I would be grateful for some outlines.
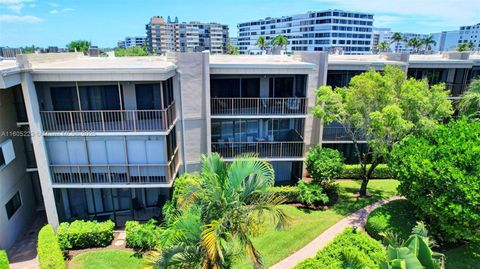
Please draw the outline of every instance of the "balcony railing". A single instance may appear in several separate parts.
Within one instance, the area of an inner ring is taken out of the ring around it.
[[[96,185],[103,184],[168,184],[173,180],[179,167],[179,163],[177,151],[175,153],[170,161],[165,164],[114,164],[98,165],[94,164],[68,165],[50,165],[50,169],[52,178],[52,183],[57,185],[66,184]]]
[[[212,152],[216,152],[220,154],[223,158],[233,158],[238,155],[245,153],[256,153],[261,158],[299,158],[303,157],[304,153],[304,142],[300,141],[288,141],[283,142],[212,142]]]
[[[214,115],[301,115],[307,113],[307,98],[291,97],[293,98],[211,98],[211,114]]]
[[[124,132],[147,131],[167,131],[172,125],[176,118],[176,109],[174,102],[167,109],[159,110],[95,110],[73,111],[40,111],[44,131],[51,132],[86,132],[90,131],[101,132]]]
[[[323,141],[352,141],[351,135],[346,132],[344,128],[345,127],[324,127],[323,132]],[[365,135],[361,135],[357,134],[356,135],[357,140],[365,140]]]

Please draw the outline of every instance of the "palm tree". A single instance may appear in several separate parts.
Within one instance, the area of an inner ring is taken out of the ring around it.
[[[427,51],[431,51],[432,49],[432,44],[434,47],[437,43],[434,39],[432,35],[431,35],[427,37],[423,39],[422,38],[422,42],[425,46]]]
[[[383,41],[379,43],[377,47],[380,51],[385,52],[385,51],[389,51],[390,47],[390,43],[387,41]]]
[[[473,45],[473,43],[471,42],[466,42],[468,43],[463,43],[458,45],[457,47],[457,51],[461,52],[466,51],[470,51],[472,49]]]
[[[266,36],[259,36],[257,40],[256,45],[262,50],[262,54],[263,52],[268,45],[268,43],[265,37]]]
[[[466,92],[462,96],[458,103],[458,107],[460,111],[463,114],[469,117],[480,117],[480,77],[471,82]]]
[[[399,52],[398,51],[399,42],[404,40],[404,39],[401,33],[397,32],[396,32],[392,35],[391,40],[392,40],[391,43],[395,42],[396,43],[396,47],[395,52]]]
[[[422,40],[417,37],[413,37],[407,41],[407,45],[413,48],[413,52],[414,52],[418,53],[420,50],[423,44]]]
[[[239,245],[251,259],[256,269],[263,266],[263,258],[252,242],[251,237],[259,234],[267,217],[273,220],[277,228],[282,228],[287,224],[288,219],[284,212],[278,207],[285,199],[267,191],[274,183],[274,172],[272,166],[268,162],[260,160],[255,155],[242,155],[238,157],[230,164],[225,163],[219,154],[215,153],[209,156],[202,156],[202,166],[201,173],[197,180],[191,180],[187,187],[177,200],[177,206],[181,212],[177,219],[166,228],[161,240],[161,250],[152,253],[149,259],[151,266],[158,268],[203,268],[207,269],[224,268],[231,266],[234,245]]]
[[[278,47],[278,48],[287,50],[288,40],[284,35],[277,35],[272,39],[271,43],[274,47]]]
[[[87,52],[91,45],[91,43],[90,41],[82,40],[73,40],[75,41],[71,41],[68,45],[67,43],[67,47],[70,52],[75,52],[73,51],[80,52]]]

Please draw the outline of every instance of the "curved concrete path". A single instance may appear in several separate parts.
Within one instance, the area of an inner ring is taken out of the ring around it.
[[[326,230],[321,234],[301,249],[297,251],[278,263],[270,267],[270,269],[282,269],[293,268],[303,260],[315,256],[318,251],[324,247],[346,228],[354,226],[361,228],[365,226],[368,216],[372,211],[381,206],[394,200],[403,199],[403,197],[395,196],[382,200],[378,201],[359,210],[344,218]]]

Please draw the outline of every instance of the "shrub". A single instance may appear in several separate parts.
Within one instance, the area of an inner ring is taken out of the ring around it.
[[[349,179],[360,179],[362,174],[361,169],[359,164],[354,164],[352,165],[345,165],[345,167],[342,174],[341,174],[340,178]],[[379,164],[374,170],[370,178],[373,179],[386,179],[393,178],[393,175],[391,169],[386,165],[388,164]],[[370,166],[371,165],[367,165],[367,171]]]
[[[298,183],[299,199],[301,203],[307,206],[313,206],[311,205],[317,206],[326,204],[329,200],[328,196],[323,192],[323,188],[319,185],[315,183],[307,183],[303,181],[299,181]]]
[[[480,121],[468,121],[464,119],[456,121],[452,121],[445,125],[440,126],[433,131],[415,136],[408,137],[393,149],[390,159],[390,165],[400,183],[398,189],[400,194],[404,196],[415,206],[418,217],[426,222],[430,231],[442,241],[475,240],[480,240],[480,185]]]
[[[306,162],[305,160],[307,170],[315,182],[316,182],[322,185],[327,185],[332,182],[333,179],[341,175],[343,170],[344,165],[344,161],[342,156],[340,152],[336,150],[327,148],[322,148],[319,144],[315,147],[310,149],[307,153]]]
[[[126,236],[126,246],[132,248],[136,249],[149,250],[153,249],[158,246],[161,229],[157,224],[156,220],[150,219],[147,223],[141,224],[136,221],[127,221],[125,226]]]
[[[276,187],[272,187],[267,190],[277,195],[281,196],[285,198],[285,203],[300,203],[299,195],[299,191],[298,187],[294,186],[280,186]]]
[[[416,219],[413,213],[414,209],[413,206],[406,200],[396,200],[382,206],[373,211],[368,217],[365,229],[370,236],[378,240],[383,240],[382,232],[390,232],[396,234],[400,239],[405,240],[409,237],[412,229],[416,223]]]
[[[52,226],[47,223],[40,231],[38,235],[37,250],[40,267],[40,269],[65,269],[66,265],[64,261],[62,252],[58,241]]]
[[[60,245],[63,250],[97,247],[104,247],[110,245],[114,237],[113,232],[115,225],[111,220],[103,222],[78,220],[68,224],[67,222],[61,223],[58,229],[58,237]]]
[[[9,269],[9,263],[8,259],[7,254],[4,250],[0,250],[0,269]]]
[[[385,258],[385,251],[382,245],[377,241],[369,237],[365,234],[352,228],[347,228],[343,233],[339,235],[331,242],[327,246],[320,250],[314,258],[308,258],[295,267],[297,269],[327,268],[332,269],[340,269],[347,268],[347,264],[348,258],[353,258],[365,267],[374,268],[378,268],[380,263]]]

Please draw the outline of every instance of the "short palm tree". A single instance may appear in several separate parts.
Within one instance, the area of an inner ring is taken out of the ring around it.
[[[434,39],[432,35],[429,36],[421,40],[423,44],[424,44],[427,51],[431,51],[432,49],[432,44],[434,47],[437,43]]]
[[[285,49],[286,51],[288,43],[288,39],[283,35],[277,35],[272,39],[271,43],[273,46],[278,47],[281,49]]]
[[[462,96],[458,103],[458,109],[465,115],[469,117],[480,117],[480,78],[476,78],[478,79],[472,81],[469,86],[466,92]]]
[[[257,40],[256,44],[262,51],[263,52],[268,45],[268,43],[265,37],[266,36],[259,36]]]
[[[378,45],[378,49],[383,52],[389,51],[390,47],[390,43],[387,41],[383,41],[384,42],[380,42]]]
[[[398,51],[399,42],[403,41],[404,39],[401,33],[397,32],[396,32],[392,35],[391,40],[393,41],[391,41],[392,43],[395,42],[397,46],[396,45],[396,49],[395,52],[399,52]]]
[[[272,166],[268,162],[260,160],[255,155],[243,155],[238,157],[230,164],[225,163],[219,155],[215,153],[209,156],[202,156],[202,169],[198,180],[192,182],[177,200],[178,206],[181,210],[179,217],[166,228],[162,239],[161,250],[154,252],[149,258],[152,268],[202,268],[206,269],[227,268],[231,266],[233,245],[239,245],[251,259],[255,268],[263,267],[263,259],[250,238],[259,234],[266,218],[272,219],[278,229],[287,225],[288,219],[284,212],[278,207],[285,199],[266,191],[274,184],[274,172]]]
[[[458,45],[457,47],[457,51],[461,52],[466,51],[470,51],[472,49],[473,45],[471,42],[466,42],[468,43],[463,43]]]

